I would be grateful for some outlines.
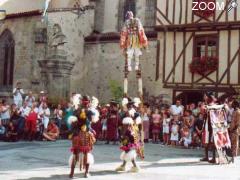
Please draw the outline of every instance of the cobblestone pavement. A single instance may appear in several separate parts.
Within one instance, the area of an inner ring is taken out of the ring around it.
[[[120,153],[119,149],[117,145],[104,145],[100,141],[95,147],[94,151],[95,157],[95,164],[90,168],[91,175],[88,179],[96,180],[100,179],[105,180],[136,180],[147,179],[176,180],[192,180],[199,179],[220,180],[224,179],[229,180],[240,180],[240,158],[235,159],[235,164],[225,165],[211,165],[207,163],[199,162],[199,159],[202,155],[202,150],[181,149],[177,148],[165,147],[158,144],[147,144],[145,148],[145,153],[146,157],[145,161],[138,161],[142,169],[138,174],[128,172],[120,173],[115,172],[114,170],[120,163],[119,157]],[[21,180],[53,180],[58,179],[63,180],[68,179],[69,168],[68,165],[68,159],[70,155],[69,146],[70,148],[70,141],[59,141],[55,142],[29,142],[7,143],[0,142],[0,180],[20,179]],[[83,178],[83,173],[81,173],[76,169],[75,179]],[[131,168],[130,163],[127,168]]]

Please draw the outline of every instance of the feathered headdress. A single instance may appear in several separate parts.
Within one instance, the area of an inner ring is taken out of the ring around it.
[[[125,107],[128,103],[128,101],[129,103],[128,98],[123,98],[122,102],[122,106]]]
[[[140,98],[136,97],[133,99],[134,105],[135,107],[139,107],[139,105],[141,102]]]

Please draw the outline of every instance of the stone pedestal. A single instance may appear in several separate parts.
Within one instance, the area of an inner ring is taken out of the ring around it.
[[[41,66],[41,71],[43,86],[47,92],[49,97],[53,99],[59,100],[60,99],[66,99],[69,97],[70,93],[70,79],[71,71],[74,67],[74,63],[64,60],[51,59],[47,59],[45,60],[40,60],[38,61],[40,68]]]

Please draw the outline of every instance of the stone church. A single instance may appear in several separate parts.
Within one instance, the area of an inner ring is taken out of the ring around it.
[[[125,57],[119,47],[119,31],[125,19],[125,14],[128,10],[132,10],[137,17],[140,18],[145,28],[146,33],[149,40],[149,46],[148,51],[144,51],[141,60],[141,64],[143,71],[143,82],[145,97],[147,98],[162,95],[169,101],[172,95],[160,87],[162,86],[156,79],[156,72],[160,72],[156,67],[158,53],[157,51],[159,44],[157,38],[157,33],[154,29],[155,23],[155,14],[156,0],[51,0],[45,17],[42,16],[44,10],[45,0],[5,0],[0,3],[0,10],[6,10],[6,19],[0,22],[0,97],[12,97],[11,93],[13,88],[18,81],[22,82],[22,86],[26,91],[31,90],[36,94],[42,90],[48,91],[49,96],[56,98],[62,98],[67,97],[73,92],[78,92],[82,94],[94,95],[106,103],[112,96],[109,83],[113,80],[118,86],[123,87],[124,67]],[[135,73],[132,73],[129,78],[129,87],[131,96],[136,96],[137,92],[137,84]]]

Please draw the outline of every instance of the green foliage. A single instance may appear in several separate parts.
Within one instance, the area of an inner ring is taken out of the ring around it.
[[[123,89],[121,85],[119,85],[119,83],[117,81],[113,80],[109,80],[109,87],[111,92],[112,98],[113,99],[119,103],[119,101],[120,103],[123,96]]]

